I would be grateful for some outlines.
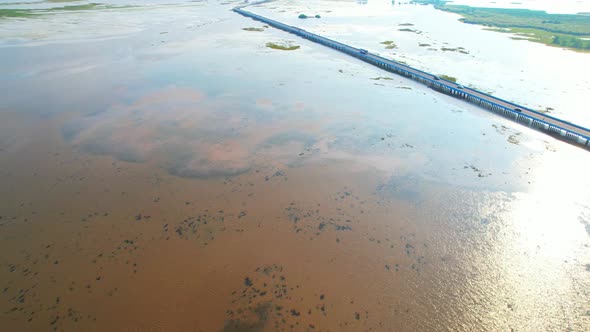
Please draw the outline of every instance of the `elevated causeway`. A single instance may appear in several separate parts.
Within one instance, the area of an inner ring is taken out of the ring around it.
[[[232,11],[262,22],[274,27],[296,35],[314,42],[334,49],[354,57],[389,72],[394,73],[421,83],[437,91],[465,101],[498,114],[513,121],[542,132],[559,139],[584,148],[590,151],[590,129],[539,112],[468,87],[440,78],[433,74],[425,72],[393,60],[387,59],[362,49],[353,47],[319,35],[253,13],[242,9],[247,6],[261,3],[259,2],[236,7]]]

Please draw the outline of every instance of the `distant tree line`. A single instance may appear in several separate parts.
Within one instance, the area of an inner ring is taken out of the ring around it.
[[[561,46],[566,47],[581,49],[590,50],[590,40],[584,40],[580,38],[572,36],[554,36],[552,42],[552,44]]]

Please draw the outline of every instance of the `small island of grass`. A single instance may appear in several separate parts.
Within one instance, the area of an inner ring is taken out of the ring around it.
[[[380,43],[387,46],[384,47],[387,49],[393,49],[397,48],[397,46],[394,41],[388,40],[389,41],[384,41]]]
[[[286,43],[280,44],[272,42],[267,42],[266,45],[266,47],[277,50],[281,50],[288,51],[295,50],[300,48],[301,47],[297,45],[293,45],[290,43]]]

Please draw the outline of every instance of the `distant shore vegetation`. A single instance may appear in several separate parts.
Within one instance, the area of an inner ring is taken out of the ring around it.
[[[544,11],[523,9],[505,8],[483,8],[449,4],[441,0],[414,0],[413,3],[426,4],[432,4],[437,9],[462,15],[461,21],[468,24],[485,25],[489,30],[506,33],[510,33],[516,35],[511,39],[520,40],[526,40],[545,44],[551,46],[562,47],[574,50],[590,52],[590,20],[587,14],[583,13],[575,14],[549,14]]]
[[[106,9],[120,9],[136,7],[132,5],[110,5],[95,3],[88,3],[90,4],[68,5],[59,7],[30,9],[8,9],[0,8],[0,18],[30,18],[37,17],[44,14],[49,14],[57,12],[72,11],[82,11]],[[46,0],[47,3],[63,3],[76,2],[72,0]],[[8,5],[14,3],[5,3],[0,5]]]

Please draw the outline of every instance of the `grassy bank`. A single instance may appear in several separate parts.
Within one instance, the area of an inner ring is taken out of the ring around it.
[[[488,8],[481,8],[458,5],[449,5],[439,0],[416,0],[412,2],[423,4],[433,4],[437,9],[462,15],[461,21],[465,23],[487,26],[490,30],[517,35],[512,39],[533,41],[551,46],[562,47],[579,51],[590,51],[590,19],[587,15],[573,14],[549,14],[543,11],[520,9]]]

